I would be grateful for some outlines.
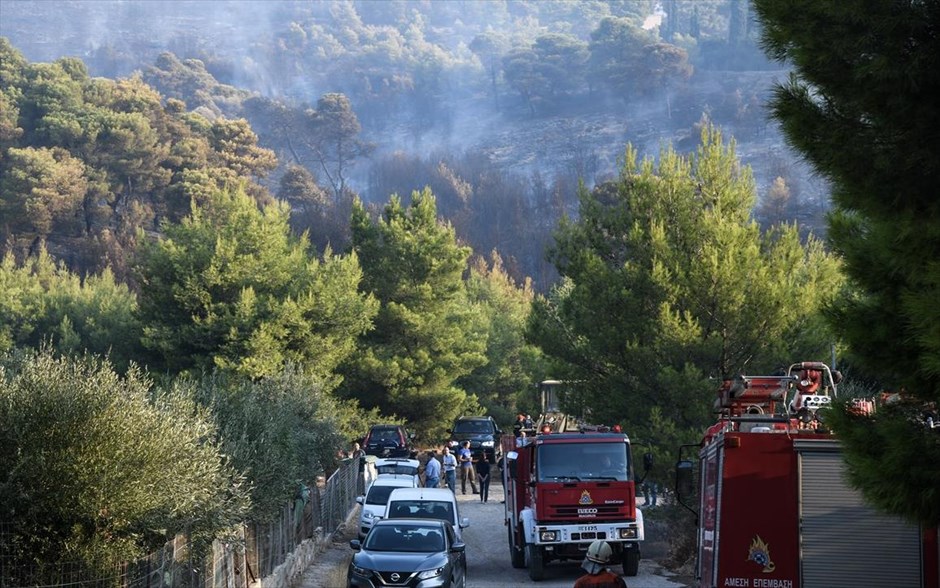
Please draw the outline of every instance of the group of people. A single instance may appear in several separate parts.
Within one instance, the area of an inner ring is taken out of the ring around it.
[[[525,413],[518,413],[513,426],[514,437],[518,438],[525,435],[525,429],[534,429],[534,422],[531,416]]]
[[[445,485],[456,494],[457,475],[459,469],[462,493],[467,494],[467,484],[469,483],[473,494],[479,494],[482,502],[488,502],[491,473],[491,464],[485,452],[481,452],[477,459],[470,450],[470,441],[464,441],[456,453],[452,452],[448,446],[443,446],[441,461],[437,460],[437,450],[428,451],[428,459],[425,469],[425,487],[437,487],[441,485],[442,474]]]

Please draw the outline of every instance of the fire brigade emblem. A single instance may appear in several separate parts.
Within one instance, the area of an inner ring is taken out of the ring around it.
[[[775,568],[775,564],[771,561],[769,553],[769,546],[759,536],[755,536],[749,548],[748,561],[753,561],[759,565],[763,566],[763,572],[768,573],[773,572]]]
[[[581,495],[579,500],[579,504],[586,505],[593,504],[593,500],[588,490],[584,490]]]

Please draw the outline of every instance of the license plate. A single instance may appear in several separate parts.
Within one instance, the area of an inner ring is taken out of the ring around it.
[[[586,525],[584,526],[580,526],[578,527],[578,531],[582,532],[591,531],[597,531],[598,527],[595,525]]]

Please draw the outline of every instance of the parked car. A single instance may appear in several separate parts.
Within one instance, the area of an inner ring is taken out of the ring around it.
[[[486,454],[490,463],[496,465],[501,457],[500,437],[502,433],[493,418],[489,416],[464,416],[456,419],[450,432],[450,446],[457,447],[465,441],[470,441],[470,449],[475,456],[482,453]]]
[[[417,453],[413,446],[414,435],[408,432],[403,425],[387,424],[378,424],[371,426],[369,431],[362,443],[362,447],[366,455],[372,455],[385,458],[394,457],[415,458]]]
[[[365,494],[356,498],[356,502],[362,505],[360,516],[359,534],[360,540],[368,533],[376,520],[385,516],[386,506],[392,492],[398,488],[413,488],[418,485],[417,476],[392,474],[381,474],[376,477],[370,485]]]
[[[410,475],[415,477],[416,486],[421,486],[419,476],[420,464],[419,460],[407,458],[377,458],[373,465],[378,475],[390,474],[403,475]]]
[[[393,490],[387,502],[384,518],[424,518],[445,520],[453,526],[458,537],[462,538],[462,529],[470,525],[469,519],[465,517],[460,517],[457,499],[453,492],[446,488],[419,488],[398,488]]]
[[[363,541],[351,539],[350,546],[355,552],[348,568],[347,588],[374,588],[390,586],[410,588],[466,588],[466,563],[465,546],[448,522],[434,519],[388,519],[378,521]]]

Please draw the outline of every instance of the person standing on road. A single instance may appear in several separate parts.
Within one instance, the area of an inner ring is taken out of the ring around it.
[[[458,453],[458,461],[460,461],[462,493],[466,495],[466,486],[468,479],[474,495],[478,493],[475,481],[475,474],[473,464],[472,454],[469,441],[464,441],[461,448]]]
[[[364,494],[364,480],[365,458],[365,453],[358,442],[353,442],[351,451],[348,456],[358,464],[357,494]]]
[[[424,486],[428,488],[435,488],[439,487],[442,464],[437,459],[435,450],[428,451],[428,461],[425,468],[425,482]]]
[[[446,445],[443,449],[443,455],[442,459],[444,475],[447,486],[453,493],[456,493],[456,473],[457,461],[454,455],[450,451]]]
[[[479,483],[481,501],[485,503],[488,501],[488,493],[490,482],[491,465],[485,452],[483,452],[476,466],[476,473]]]
[[[616,574],[604,566],[610,561],[612,553],[611,547],[605,541],[596,540],[589,545],[586,557],[581,567],[587,572],[575,582],[573,588],[628,588],[622,576]]]
[[[645,506],[649,506],[653,507],[657,506],[658,483],[657,485],[655,481],[645,481],[642,486]]]

